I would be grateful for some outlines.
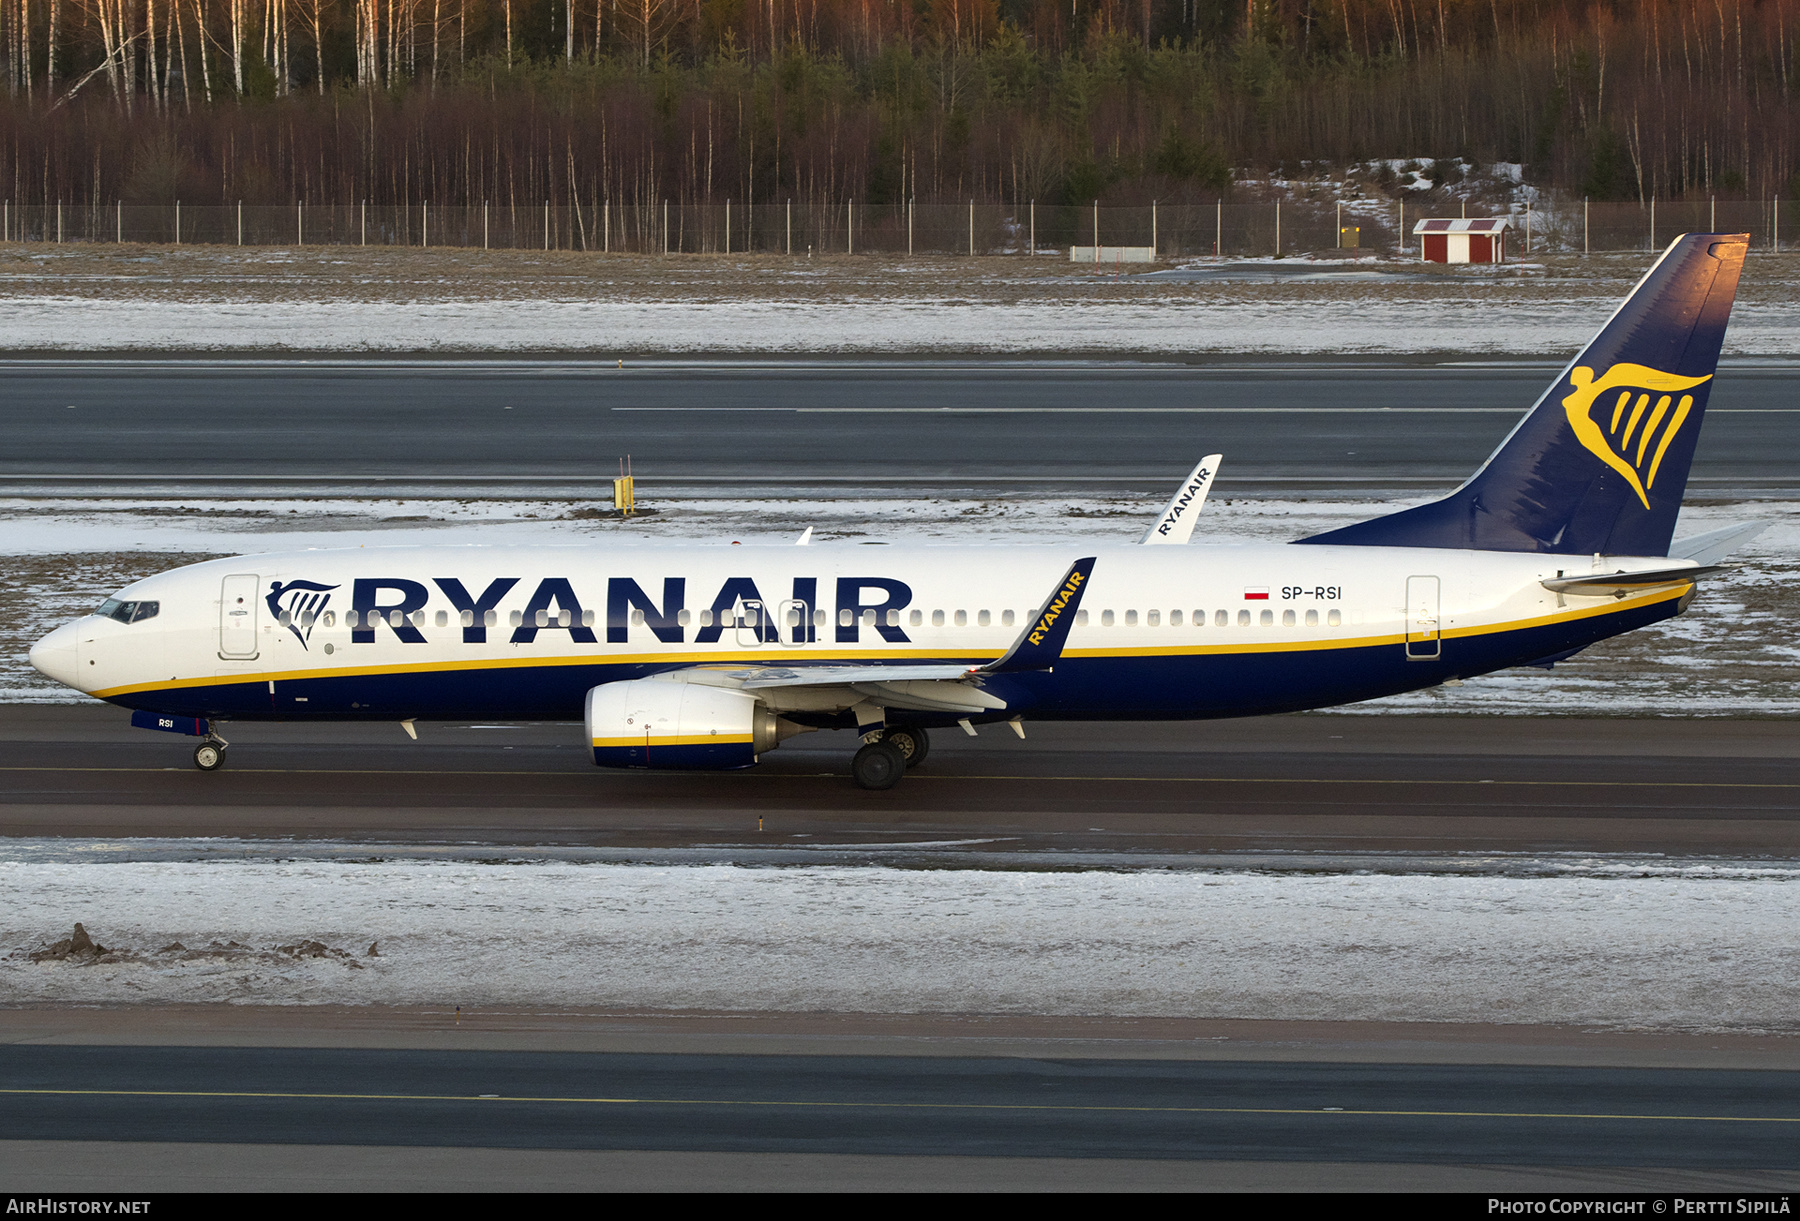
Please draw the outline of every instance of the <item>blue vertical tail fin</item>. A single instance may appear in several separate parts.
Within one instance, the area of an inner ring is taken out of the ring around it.
[[[1442,500],[1297,541],[1313,544],[1454,548],[1575,554],[1667,555],[1746,252],[1749,235],[1687,234],[1673,242],[1591,342],[1580,352],[1476,474]]]

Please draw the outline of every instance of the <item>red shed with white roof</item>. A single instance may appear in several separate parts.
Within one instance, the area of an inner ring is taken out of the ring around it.
[[[1511,226],[1509,218],[1432,218],[1418,221],[1412,233],[1420,238],[1421,260],[1451,264],[1504,262],[1504,231]]]

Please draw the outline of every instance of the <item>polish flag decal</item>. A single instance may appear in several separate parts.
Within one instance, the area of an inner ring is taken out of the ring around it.
[[[1269,587],[1244,587],[1244,600],[1269,600]]]

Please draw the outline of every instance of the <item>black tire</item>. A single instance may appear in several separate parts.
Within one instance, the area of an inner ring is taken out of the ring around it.
[[[194,762],[197,768],[204,771],[213,771],[223,766],[225,759],[225,747],[217,743],[204,742],[196,747],[194,754]]]
[[[862,746],[852,760],[852,775],[857,786],[865,790],[878,791],[894,788],[906,771],[906,757],[899,747],[885,740]]]
[[[905,756],[907,769],[915,767],[924,761],[929,752],[929,738],[926,730],[919,728],[901,728],[887,731],[882,740],[893,743]]]

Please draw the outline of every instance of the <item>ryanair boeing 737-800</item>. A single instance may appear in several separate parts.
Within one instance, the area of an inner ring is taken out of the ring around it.
[[[199,736],[194,761],[209,771],[225,759],[219,724],[233,720],[404,721],[419,719],[584,719],[595,763],[608,767],[726,769],[749,766],[787,737],[819,728],[855,728],[863,739],[851,769],[861,787],[889,788],[926,755],[929,729],[1037,720],[1197,720],[1319,708],[1402,692],[1519,665],[1553,663],[1597,641],[1680,614],[1713,564],[1758,527],[1736,527],[1670,546],[1748,241],[1744,234],[1679,237],[1478,472],[1444,499],[1285,545],[1070,546],[681,546],[409,547],[314,550],[211,561],[143,579],[36,643],[30,661],[48,677],[133,711],[133,725]],[[1217,461],[1204,462],[1143,542],[1184,543]]]

